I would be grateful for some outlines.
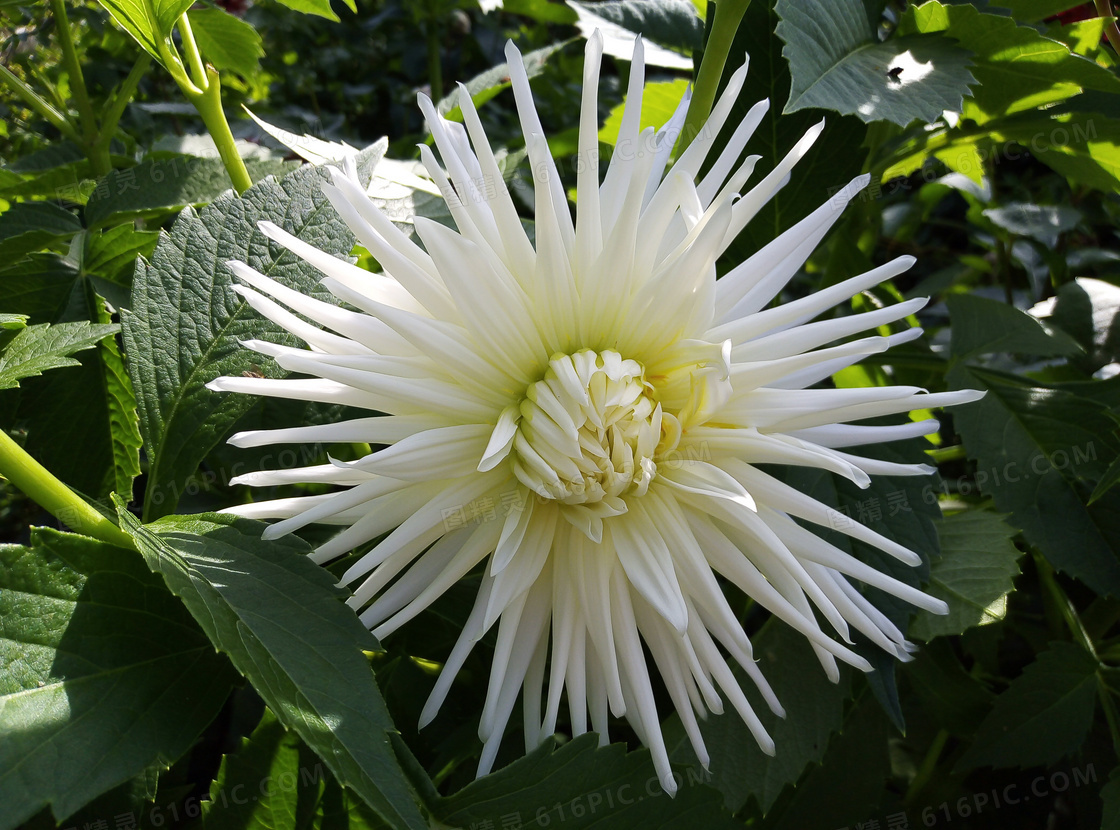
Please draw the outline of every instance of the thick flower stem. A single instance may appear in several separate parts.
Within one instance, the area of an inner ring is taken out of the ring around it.
[[[160,42],[161,59],[184,95],[197,110],[214,142],[233,185],[239,194],[244,193],[253,183],[238,151],[222,106],[219,72],[211,65],[204,64],[185,12],[177,23],[192,78],[188,76],[187,69],[177,55],[173,53],[170,41],[164,40]]]
[[[0,429],[0,473],[13,485],[54,516],[77,532],[126,549],[136,550],[135,544],[130,537],[109,520],[90,506],[34,459],[5,432]]]
[[[218,71],[208,64],[205,69],[207,80],[207,87],[200,93],[193,93],[184,89],[185,93],[198,112],[217,147],[221,158],[234,187],[240,195],[253,185],[251,178],[237,148],[222,106]]]
[[[697,75],[692,97],[681,136],[680,151],[684,150],[700,131],[711,111],[719,84],[739,25],[749,5],[751,0],[719,0],[715,5],[714,20]]]

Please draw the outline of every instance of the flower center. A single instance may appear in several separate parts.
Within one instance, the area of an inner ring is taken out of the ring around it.
[[[520,405],[521,417],[513,443],[514,471],[519,480],[541,496],[571,505],[595,503],[628,494],[643,495],[656,473],[655,459],[665,431],[668,441],[675,445],[680,432],[674,416],[662,412],[661,405],[654,400],[652,385],[645,381],[643,365],[612,351],[597,352],[586,350],[553,358],[542,380],[531,385]]]

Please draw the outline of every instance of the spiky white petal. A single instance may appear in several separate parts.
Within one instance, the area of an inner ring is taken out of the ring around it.
[[[217,378],[211,389],[343,404],[386,414],[341,423],[239,433],[229,440],[239,448],[291,442],[366,442],[380,447],[357,461],[245,474],[236,481],[253,487],[302,482],[336,483],[337,492],[242,505],[234,514],[279,520],[265,532],[270,539],[319,521],[344,527],[311,555],[323,563],[382,536],[342,577],[361,620],[382,638],[407,624],[468,572],[482,571],[477,600],[422,712],[421,726],[433,720],[472,648],[495,625],[498,635],[479,734],[483,744],[478,774],[489,771],[520,692],[527,749],[555,731],[565,690],[573,734],[593,729],[607,742],[608,713],[625,718],[650,750],[664,790],[675,790],[643,645],[644,641],[701,762],[709,763],[696,718],[732,706],[767,753],[776,748],[731,671],[729,658],[743,669],[774,713],[785,712],[755,663],[751,643],[716,580],[717,573],[807,637],[829,677],[838,679],[837,660],[868,672],[871,664],[849,647],[853,630],[904,661],[912,650],[903,633],[856,590],[861,582],[936,614],[945,604],[865,564],[794,521],[830,526],[830,508],[757,467],[769,463],[819,467],[866,487],[874,475],[926,475],[931,468],[864,458],[852,448],[929,434],[937,421],[871,427],[854,421],[976,400],[970,391],[929,394],[915,387],[809,388],[840,369],[920,335],[919,329],[856,337],[912,316],[926,300],[810,322],[830,308],[908,269],[914,260],[904,256],[791,303],[771,304],[868,178],[863,177],[717,281],[715,262],[749,219],[781,188],[822,129],[817,124],[749,190],[757,157],[739,158],[769,105],[760,101],[738,125],[700,183],[696,181],[744,83],[747,65],[735,72],[702,131],[672,167],[665,168],[688,107],[689,95],[662,129],[639,131],[645,48],[635,43],[627,108],[604,182],[599,183],[596,92],[603,39],[595,32],[587,40],[579,144],[581,156],[574,221],[540,125],[519,53],[507,47],[511,81],[535,181],[535,245],[526,235],[470,97],[460,89],[464,126],[448,121],[420,96],[440,157],[421,146],[421,160],[450,208],[457,230],[417,218],[418,246],[367,198],[352,157],[346,157],[325,192],[345,222],[385,269],[376,276],[328,255],[268,223],[260,230],[324,273],[324,287],[355,311],[305,296],[241,263],[231,263],[239,294],[257,311],[307,343],[306,350],[254,340],[243,343],[305,379]],[[912,566],[919,554],[857,522],[835,528]]]

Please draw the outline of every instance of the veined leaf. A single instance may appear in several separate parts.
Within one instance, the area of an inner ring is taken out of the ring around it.
[[[926,641],[942,635],[959,634],[972,627],[999,621],[1005,616],[1007,609],[1007,595],[1013,590],[1013,579],[1020,573],[1017,563],[1020,553],[1011,540],[1015,533],[998,515],[980,510],[973,510],[947,517],[937,524],[942,556],[931,564],[931,577],[927,592],[945,601],[949,607],[949,614],[941,617],[922,610],[911,626],[910,635]]]
[[[261,38],[252,25],[218,7],[197,9],[190,13],[190,22],[200,50],[205,59],[220,70],[229,70],[246,77],[253,75],[259,69],[259,60],[264,54]]]
[[[776,32],[786,43],[783,53],[790,65],[791,91],[783,112],[790,113],[807,108],[830,109],[857,117],[866,122],[887,120],[904,127],[914,120],[933,122],[944,110],[961,111],[964,97],[976,80],[969,71],[970,53],[945,36],[898,36],[880,42],[869,22],[862,0],[780,0],[775,7],[781,19]]]
[[[388,739],[393,725],[377,687],[373,672],[362,652],[379,646],[348,606],[330,574],[307,558],[310,547],[293,535],[269,542],[259,538],[264,525],[223,515],[169,516],[145,527],[117,501],[121,526],[135,539],[149,568],[163,576],[172,592],[179,596],[217,648],[226,653],[282,722],[312,747],[341,782],[351,787],[391,826],[419,830],[427,828]]]
[[[236,676],[157,576],[149,572],[135,554],[85,537],[38,528],[32,532],[31,547],[0,546],[0,734],[0,829],[12,830],[48,804],[60,822],[95,797],[137,775],[151,764],[167,766],[185,752],[218,712]]]
[[[108,0],[98,0],[120,26],[126,30],[141,46],[158,60],[160,60],[158,44],[160,40],[169,36],[176,22],[193,5],[193,0],[149,0]]]
[[[251,396],[215,394],[204,386],[219,375],[236,375],[252,370],[281,377],[282,371],[270,364],[254,369],[258,357],[240,347],[239,340],[257,337],[296,346],[295,338],[256,313],[232,290],[233,278],[225,262],[238,259],[300,292],[328,297],[318,285],[322,275],[285,249],[268,241],[256,227],[261,220],[270,220],[318,248],[336,256],[347,256],[355,243],[352,235],[320,190],[328,171],[307,165],[279,181],[266,178],[238,197],[229,192],[198,213],[187,207],[155,249],[150,264],[139,261],[134,281],[131,310],[122,313],[126,359],[138,402],[140,422],[150,460],[145,509],[150,517],[172,512],[183,484],[230,426],[255,403]],[[385,146],[383,142],[359,158],[359,168],[367,172]]]
[[[1082,353],[1082,349],[1076,341],[1060,329],[1046,327],[1035,318],[1006,303],[973,295],[953,294],[947,301],[953,324],[951,346],[953,356],[961,358],[1003,352],[1041,356],[1065,356]]]
[[[44,247],[50,243],[66,240],[81,230],[81,224],[74,214],[50,202],[21,202],[13,205],[0,216],[0,261],[12,262],[26,254]]]
[[[283,5],[297,12],[323,17],[335,22],[339,22],[339,16],[331,9],[330,0],[277,0]],[[342,0],[352,12],[356,12],[355,0]]]
[[[1099,480],[1117,454],[1116,421],[1105,405],[1062,389],[1030,386],[1020,378],[958,364],[947,375],[952,388],[986,389],[988,393],[981,401],[954,409],[954,421],[970,457],[977,462],[976,480],[981,492],[991,495],[998,510],[1010,514],[1010,522],[1021,528],[1028,541],[1039,548],[1054,567],[1078,579],[1100,594],[1120,596],[1120,554],[1116,524],[1120,521],[1120,493],[1107,492],[1090,508],[1084,503],[1090,492],[1086,481]]]
[[[956,770],[963,771],[983,766],[1026,768],[1053,764],[1079,747],[1092,724],[1097,690],[1098,662],[1077,644],[1057,642],[1039,656],[997,699],[991,712],[978,729],[972,744],[957,763]]]
[[[1087,89],[1120,93],[1120,80],[1112,72],[1081,56],[1073,54],[1065,44],[1048,38],[1033,28],[1019,25],[1009,17],[982,13],[972,4],[945,5],[937,0],[930,1],[909,9],[900,23],[898,34],[948,32],[975,55],[972,70],[978,83],[972,92],[972,100],[966,104],[963,115],[981,124],[995,118],[1065,100]]]
[[[640,827],[650,830],[679,827],[701,827],[714,830],[729,830],[739,826],[721,806],[719,793],[703,784],[703,777],[692,773],[681,776],[679,792],[671,799],[660,788],[646,749],[628,753],[622,743],[596,749],[597,735],[584,734],[556,749],[551,741],[500,770],[474,782],[434,805],[436,816],[446,827],[502,826],[503,822],[529,830],[560,823],[566,829],[624,830]]]
[[[96,325],[86,322],[33,325],[20,330],[0,355],[0,389],[17,387],[21,379],[38,375],[52,368],[80,365],[78,361],[68,356],[74,353],[95,346],[100,340],[113,334],[119,329],[116,325]]]

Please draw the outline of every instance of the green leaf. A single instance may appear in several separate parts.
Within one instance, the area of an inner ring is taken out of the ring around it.
[[[931,577],[927,592],[949,604],[949,614],[941,617],[922,610],[911,626],[909,634],[926,642],[938,636],[962,633],[969,628],[1002,620],[1007,613],[1007,596],[1013,589],[1013,579],[1020,573],[1017,563],[1020,553],[1011,540],[1016,532],[997,514],[976,510],[960,513],[944,519],[937,524],[942,554],[931,566]]]
[[[1120,515],[1116,493],[1110,491],[1091,507],[1085,505],[1088,489],[1083,480],[1098,480],[1120,449],[1114,434],[1116,422],[1106,405],[1061,389],[1025,385],[1020,378],[957,364],[947,375],[952,388],[986,389],[988,394],[980,401],[953,409],[954,421],[970,457],[977,462],[976,485],[981,492],[992,497],[999,512],[1010,513],[1010,522],[1022,529],[1027,541],[1039,548],[1054,567],[1078,579],[1098,593],[1120,597],[1120,537],[1117,526]]]
[[[1049,766],[1080,747],[1092,723],[1097,691],[1097,661],[1078,645],[1056,641],[1022,672],[997,699],[991,712],[978,729],[972,743],[957,763],[956,771],[965,771],[982,766],[1027,768],[1033,766]]]
[[[0,313],[0,329],[7,331],[17,331],[26,327],[28,316],[22,314]]]
[[[651,126],[658,129],[667,123],[680,103],[689,85],[688,81],[683,79],[665,81],[648,81],[643,88],[639,131]],[[612,146],[616,144],[622,123],[622,118],[626,105],[626,99],[612,109],[599,131],[599,140]]]
[[[955,737],[971,739],[979,725],[987,715],[995,698],[979,681],[965,670],[956,655],[949,639],[938,639],[922,647],[912,662],[905,664],[903,672],[910,688],[916,695],[928,721],[946,730]]]
[[[133,499],[133,482],[141,474],[140,452],[143,442],[140,434],[136,400],[128,374],[115,337],[107,337],[99,343],[100,374],[104,384],[104,398],[108,411],[108,437],[112,460],[112,490],[128,504]],[[111,317],[103,303],[97,302],[98,319],[102,323],[108,323]]]
[[[904,127],[915,120],[932,123],[944,110],[961,111],[964,97],[976,80],[969,71],[970,53],[945,36],[899,36],[880,42],[872,28],[862,0],[779,0],[776,9],[781,19],[776,32],[786,43],[783,54],[789,61],[792,84],[785,114],[808,108],[824,108],[859,117],[864,122],[887,120]]]
[[[761,669],[788,715],[783,719],[774,715],[742,673],[736,673],[754,710],[778,747],[776,755],[769,756],[763,753],[738,715],[732,710],[722,715],[711,715],[699,724],[711,761],[711,783],[723,794],[726,807],[737,814],[753,796],[764,814],[770,810],[786,786],[794,784],[808,765],[821,762],[832,734],[843,723],[843,704],[849,692],[849,672],[842,671],[840,684],[831,684],[805,637],[783,623],[771,619],[753,640],[754,650]],[[695,771],[699,766],[677,717],[673,715],[667,722],[666,739],[673,761],[691,763]],[[677,738],[675,748],[672,742],[674,734]]]
[[[1108,193],[1120,190],[1120,119],[1107,117],[1096,113],[1058,113],[1051,116],[1031,112],[1015,118],[998,120],[992,124],[992,139],[999,142],[1014,141],[1029,149],[1036,158],[1073,182]]]
[[[1091,505],[1100,500],[1103,496],[1120,482],[1120,457],[1118,457],[1113,462],[1105,473],[1101,478],[1090,497],[1087,504]]]
[[[690,0],[605,0],[601,2],[587,3],[579,1],[578,5],[598,16],[630,32],[637,33],[656,44],[689,53],[702,47],[704,32],[704,22]]]
[[[0,261],[11,262],[31,252],[68,239],[81,230],[81,224],[75,215],[50,202],[21,202],[13,205],[0,216]]]
[[[121,527],[134,537],[149,568],[163,576],[172,592],[178,595],[218,649],[226,654],[287,728],[294,730],[322,759],[340,781],[355,790],[389,825],[404,828],[426,828],[387,736],[394,728],[362,650],[378,649],[377,642],[342,600],[346,593],[336,587],[334,577],[308,559],[309,546],[293,536],[266,542],[259,537],[264,525],[223,515],[169,516],[145,527],[117,501]]]
[[[890,777],[890,761],[888,747],[890,725],[872,697],[865,695],[846,717],[841,732],[834,736],[820,765],[811,769],[795,787],[788,804],[781,804],[768,816],[765,826],[768,830],[834,830],[882,813],[881,807],[885,799],[885,785]]]
[[[1094,372],[1109,363],[1120,361],[1120,325],[1117,321],[1120,316],[1120,288],[1102,280],[1079,277],[1061,286],[1058,290],[1048,320],[1077,339],[1088,354],[1088,373]]]
[[[1015,20],[1026,23],[1040,21],[1059,13],[1075,7],[1082,4],[1077,0],[993,0],[992,5],[1010,10]]]
[[[270,364],[254,369],[258,357],[239,346],[242,339],[259,338],[294,345],[299,341],[259,315],[232,290],[233,278],[225,262],[237,259],[297,290],[326,297],[319,285],[320,273],[278,245],[269,242],[256,227],[259,221],[270,220],[318,248],[336,256],[348,255],[355,241],[320,189],[328,177],[325,169],[306,166],[278,181],[266,178],[238,197],[229,192],[198,213],[187,207],[157,246],[149,264],[138,260],[130,310],[122,312],[126,360],[138,401],[141,427],[150,461],[145,507],[149,516],[172,512],[183,484],[229,427],[255,403],[249,395],[220,395],[205,388],[206,383],[221,375],[238,375],[251,370],[279,376],[282,371]],[[361,168],[368,171],[379,151],[360,156]]]
[[[964,358],[1003,352],[1036,356],[1065,356],[1082,353],[1082,349],[1076,341],[1059,329],[1045,327],[1039,320],[1006,303],[974,295],[952,294],[947,300],[952,323],[951,351],[956,358]]]
[[[130,303],[129,296],[137,257],[150,257],[160,237],[159,231],[146,231],[136,230],[131,222],[110,227],[102,232],[92,231],[87,234],[81,265],[81,273],[94,281],[95,288],[116,307],[127,307]]]
[[[31,547],[0,546],[0,709],[0,804],[0,829],[11,830],[48,804],[60,821],[100,794],[143,772],[151,763],[166,767],[186,751],[221,708],[236,676],[158,577],[150,573],[135,554],[88,538],[44,529],[32,530]]]
[[[179,157],[146,159],[134,167],[114,170],[100,180],[87,202],[85,214],[87,224],[93,228],[135,219],[190,205],[197,206],[211,202],[231,188],[229,176],[220,158]],[[270,175],[282,175],[299,165],[283,161],[249,159],[244,162],[254,182]]]
[[[78,268],[72,261],[53,253],[36,253],[14,264],[0,268],[0,307],[13,310],[17,309],[34,322],[56,322],[62,319],[70,303],[79,274]]]
[[[18,332],[0,355],[0,389],[18,387],[21,379],[39,375],[48,369],[79,365],[79,361],[67,356],[76,352],[93,347],[103,338],[113,335],[119,328],[115,325],[94,325],[88,322],[41,324],[28,327]]]
[[[622,743],[596,749],[597,735],[587,733],[555,749],[552,740],[500,770],[474,782],[434,805],[432,810],[443,825],[452,827],[519,826],[525,830],[558,824],[573,830],[593,827],[597,830],[623,830],[638,827],[654,830],[682,827],[699,827],[715,830],[731,830],[739,825],[722,808],[719,793],[703,784],[703,777],[691,772],[679,777],[679,792],[672,799],[661,790],[646,749],[628,753]]]
[[[726,261],[738,264],[833,196],[861,171],[863,156],[852,149],[861,145],[867,132],[866,125],[853,116],[827,118],[825,129],[813,147],[793,170],[789,184],[777,192],[728,248]],[[779,20],[773,10],[773,0],[755,0],[748,7],[731,49],[732,64],[737,63],[737,56],[750,55],[751,61],[744,88],[732,110],[729,123],[738,123],[755,102],[768,97],[773,103],[787,99],[789,87],[788,63],[781,57],[783,43],[774,33]],[[757,131],[747,146],[747,153],[761,155],[756,169],[763,175],[774,167],[806,132],[821,119],[823,113],[806,110],[784,116],[773,105],[763,118]],[[711,152],[717,154],[726,142],[726,134],[715,142]]]
[[[338,23],[340,19],[331,8],[330,0],[277,0],[284,6],[298,12],[322,17]],[[355,0],[343,0],[351,12],[356,12]]]
[[[936,0],[930,0],[920,6],[909,8],[899,26],[899,34],[947,32],[974,55],[972,71],[978,83],[973,89],[973,98],[965,107],[963,115],[981,124],[991,119],[1061,101],[1088,89],[1120,93],[1120,80],[1112,72],[1081,56],[1073,54],[1065,44],[1048,38],[1034,28],[1017,25],[1012,18],[983,13],[970,4],[944,5]]]
[[[101,6],[106,9],[118,24],[123,28],[147,51],[156,58],[161,60],[157,42],[169,36],[176,22],[193,4],[193,0],[149,0],[119,0],[98,0]],[[149,7],[155,15],[149,14]]]
[[[252,25],[220,8],[199,8],[191,12],[190,23],[198,45],[205,59],[219,70],[229,70],[248,78],[259,70],[259,60],[264,54],[261,38]]]
[[[343,789],[324,767],[323,763],[296,734],[285,729],[270,709],[265,709],[264,715],[250,737],[244,739],[236,752],[225,756],[209,791],[210,800],[201,803],[202,816],[198,830],[311,830],[317,828],[367,830],[384,826],[372,811],[350,791]]]
[[[475,77],[464,85],[476,107],[480,107],[511,85],[508,64],[501,63]],[[523,61],[527,77],[531,79],[541,74],[549,57],[573,41],[565,40],[524,54]],[[437,108],[441,115],[451,120],[462,122],[462,116],[458,103],[459,89],[447,95],[438,102]]]
[[[1008,202],[998,207],[985,209],[982,214],[1000,228],[1018,236],[1023,236],[1040,242],[1052,251],[1057,245],[1061,234],[1074,229],[1078,226],[1082,218],[1081,212],[1073,208],[1062,205],[1045,205],[1016,202]]]
[[[574,24],[578,19],[578,15],[567,6],[547,0],[503,0],[502,11],[509,14],[520,14],[547,23]]]

